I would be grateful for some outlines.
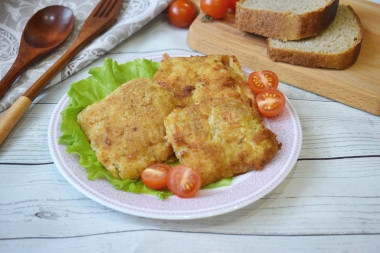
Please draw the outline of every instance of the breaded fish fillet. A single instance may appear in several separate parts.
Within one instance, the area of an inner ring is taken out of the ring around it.
[[[240,64],[235,56],[221,55],[209,55],[207,56],[175,57],[167,57],[162,60],[159,68],[154,77],[154,81],[173,93],[180,107],[184,107],[188,105],[202,101],[211,97],[229,97],[239,99],[245,102],[252,104],[253,98],[252,94],[247,84],[247,79],[241,69]]]
[[[261,170],[266,163],[271,160],[279,149],[280,145],[276,139],[276,135],[264,126],[260,116],[255,109],[238,100],[229,98],[213,98],[181,109],[175,109],[172,113],[168,115],[164,122],[166,129],[168,142],[173,146],[175,154],[180,161],[180,163],[196,169],[200,172],[202,180],[202,186],[204,186],[224,178],[254,170]]]
[[[165,161],[173,152],[172,148],[165,139],[165,134],[164,119],[174,108],[174,98],[172,94],[150,80],[146,78],[139,78],[131,81],[119,87],[102,100],[89,106],[79,113],[77,119],[91,143],[91,147],[95,152],[98,160],[113,176],[123,179],[139,179],[141,171],[149,165],[153,163]]]

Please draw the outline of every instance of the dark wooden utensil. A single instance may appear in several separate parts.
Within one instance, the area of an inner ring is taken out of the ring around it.
[[[29,65],[49,53],[63,43],[72,31],[75,19],[72,11],[66,7],[58,5],[54,5],[43,8],[33,15],[27,23],[22,34],[20,44],[19,51],[15,61],[7,73],[0,82],[0,99],[16,79]]]
[[[89,42],[111,25],[115,20],[121,8],[123,0],[101,0],[86,20],[78,36],[71,46],[66,51],[57,61],[54,65],[53,65],[18,99],[15,102],[3,115],[0,119],[0,145],[30,106],[32,102],[48,83],[61,69],[64,66]]]

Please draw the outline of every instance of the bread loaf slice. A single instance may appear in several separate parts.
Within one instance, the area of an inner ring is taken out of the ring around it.
[[[363,28],[359,18],[351,7],[347,5],[339,5],[335,20],[325,30],[316,37],[295,41],[283,41],[269,38],[267,41],[267,50],[269,57],[275,61],[279,61],[299,65],[310,67],[317,67],[339,69],[346,69],[355,63],[360,51],[363,35]]]
[[[331,23],[335,16],[339,0],[255,0],[242,0],[236,4],[235,25],[237,29],[248,32],[257,34],[262,36],[284,40],[296,40],[317,35],[319,33]]]

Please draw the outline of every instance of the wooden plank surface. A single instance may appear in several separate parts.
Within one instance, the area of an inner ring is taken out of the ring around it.
[[[380,123],[380,118],[285,84],[280,84],[280,89],[286,94],[300,118],[303,134],[302,150],[296,165],[288,176],[274,191],[248,206],[227,214],[198,220],[176,221],[146,219],[122,213],[98,204],[81,193],[65,180],[54,164],[49,154],[47,130],[51,115],[58,102],[67,91],[72,83],[88,76],[88,69],[103,64],[105,57],[110,57],[120,63],[145,56],[168,54],[189,54],[194,53],[186,43],[187,30],[175,28],[169,25],[166,14],[162,14],[127,41],[100,59],[61,83],[46,90],[38,97],[16,128],[0,148],[0,167],[2,174],[0,178],[0,252],[52,252],[56,253],[77,252],[141,252],[148,253],[237,252],[272,252],[300,252],[323,253],[327,252],[378,253],[380,246]]]
[[[351,5],[360,18],[364,29],[364,36],[361,51],[357,61],[353,66],[345,70],[335,70],[310,68],[272,61],[267,55],[266,44],[266,38],[247,33],[240,31],[234,27],[234,13],[229,13],[223,20],[217,20],[205,23],[200,20],[203,15],[201,12],[197,18],[190,27],[187,42],[191,48],[202,53],[209,54],[232,54],[237,56],[242,65],[249,67],[256,70],[269,69],[274,71],[279,75],[279,79],[283,82],[323,96],[373,114],[380,115],[380,31],[379,27],[380,21],[380,5],[373,2],[353,0],[341,0],[340,4],[347,4]]]
[[[280,86],[295,108],[301,120],[303,132],[303,142],[300,157],[292,171],[276,189],[255,203],[230,213],[205,219],[185,221],[166,221],[141,218],[121,213],[103,206],[84,196],[61,176],[48,153],[46,129],[51,115],[57,103],[72,83],[80,78],[76,75],[59,85],[53,87],[35,102],[4,146],[0,146],[0,166],[2,173],[0,180],[0,222],[4,228],[0,232],[0,252],[57,252],[174,252],[206,252],[250,252],[253,248],[258,252],[377,252],[380,246],[380,204],[379,200],[380,154],[380,118],[322,98],[287,85]],[[128,59],[123,52],[119,59]],[[112,58],[117,60],[119,55],[113,54]],[[100,62],[91,66],[99,66]]]

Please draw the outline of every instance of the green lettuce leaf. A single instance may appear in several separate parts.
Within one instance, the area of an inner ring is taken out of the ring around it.
[[[89,70],[89,77],[72,84],[68,92],[70,100],[68,105],[62,112],[61,135],[59,143],[65,145],[68,153],[78,155],[80,159],[79,164],[86,169],[89,180],[102,179],[108,180],[115,189],[136,193],[142,193],[155,195],[161,199],[164,199],[173,194],[169,191],[159,191],[153,190],[145,186],[141,180],[121,180],[112,176],[97,159],[95,153],[92,149],[88,141],[84,132],[77,121],[77,116],[79,112],[89,105],[104,98],[108,94],[122,84],[134,79],[143,77],[152,78],[159,67],[159,63],[144,59],[139,59],[121,64],[111,59],[106,58],[103,67],[94,67]],[[206,187],[211,188],[229,185],[232,179],[224,179]]]

